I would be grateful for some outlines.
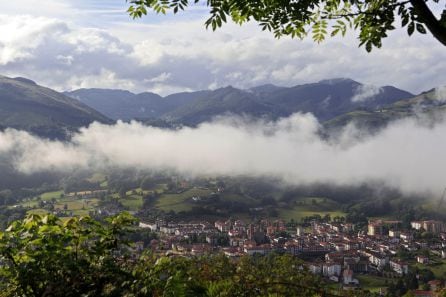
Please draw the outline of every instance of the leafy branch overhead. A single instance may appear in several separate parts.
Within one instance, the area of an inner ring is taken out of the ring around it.
[[[358,37],[360,46],[364,45],[367,51],[371,51],[373,47],[381,47],[383,38],[387,37],[388,32],[400,26],[406,29],[410,36],[416,31],[422,34],[429,32],[441,43],[446,46],[446,7],[438,18],[432,11],[431,5],[441,6],[446,1],[434,0],[408,0],[404,1],[392,0],[388,1],[382,0],[361,1],[353,0],[346,1],[336,0],[294,0],[290,1],[278,0],[208,0],[206,4],[210,10],[210,16],[205,23],[206,27],[215,30],[230,19],[240,25],[252,20],[258,23],[262,29],[270,31],[278,38],[285,35],[302,39],[310,34],[315,42],[321,42],[328,36],[345,35],[348,30],[354,30],[359,32]],[[191,5],[200,5],[201,1],[195,0],[127,0],[130,4],[128,11],[133,18],[140,18],[147,14],[149,10],[164,14],[170,10],[175,14]]]

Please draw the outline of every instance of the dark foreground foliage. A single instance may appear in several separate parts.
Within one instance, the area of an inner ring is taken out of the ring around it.
[[[4,232],[0,234],[1,275],[0,286],[0,296],[210,296],[336,296],[325,290],[320,279],[306,270],[298,258],[287,255],[272,255],[265,257],[242,257],[236,261],[229,259],[223,255],[212,255],[194,258],[176,257],[166,257],[149,253],[136,257],[131,244],[128,240],[128,235],[134,227],[135,219],[131,216],[125,213],[101,222],[89,218],[72,218],[64,222],[52,215],[43,216],[29,215],[22,221],[16,221]],[[361,293],[352,293],[348,295],[365,296]]]

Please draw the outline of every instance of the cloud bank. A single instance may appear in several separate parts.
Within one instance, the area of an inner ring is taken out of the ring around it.
[[[0,156],[9,158],[20,172],[30,173],[48,170],[69,171],[75,169],[104,169],[113,167],[158,170],[174,170],[179,173],[193,176],[246,175],[256,177],[267,176],[279,178],[289,184],[331,183],[337,185],[354,185],[365,182],[381,182],[386,185],[400,188],[406,192],[440,192],[446,184],[444,153],[446,149],[446,121],[433,126],[422,125],[412,118],[396,122],[376,135],[358,139],[353,127],[346,128],[337,141],[327,142],[318,136],[320,125],[312,114],[296,114],[275,122],[252,121],[241,118],[224,118],[192,128],[182,128],[176,131],[144,126],[137,122],[117,124],[110,126],[95,123],[74,136],[71,142],[65,143],[40,139],[27,133],[9,129],[0,134]]]

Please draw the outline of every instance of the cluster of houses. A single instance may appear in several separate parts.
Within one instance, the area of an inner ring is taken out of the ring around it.
[[[159,220],[152,223],[141,223],[141,227],[150,229],[159,234],[159,239],[151,242],[152,248],[162,250],[172,254],[187,255],[200,255],[206,253],[221,252],[230,257],[238,257],[245,254],[250,255],[258,254],[265,255],[273,252],[288,253],[304,259],[310,271],[346,286],[357,286],[359,282],[354,275],[361,274],[376,274],[385,272],[398,276],[406,275],[409,270],[409,264],[398,257],[398,253],[402,248],[409,252],[420,252],[412,262],[416,261],[422,264],[428,264],[430,260],[428,255],[424,255],[419,251],[428,250],[430,255],[434,255],[438,258],[446,258],[446,228],[443,222],[428,220],[430,221],[411,222],[411,229],[403,229],[400,221],[394,221],[374,220],[369,222],[367,233],[363,231],[357,232],[352,224],[340,223],[312,222],[310,227],[298,227],[291,233],[282,220],[265,220],[255,223],[246,223],[240,220],[217,221],[213,224],[208,222],[190,223],[170,223]],[[435,240],[420,239],[413,235],[418,230],[432,233]],[[193,242],[193,238],[202,240]]]

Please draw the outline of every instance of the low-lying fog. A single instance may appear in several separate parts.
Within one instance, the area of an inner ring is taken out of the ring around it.
[[[331,183],[337,185],[351,185],[371,181],[399,188],[407,193],[422,192],[440,193],[446,184],[446,122],[442,121],[432,126],[415,119],[406,119],[395,122],[376,134],[358,138],[358,130],[352,126],[345,128],[335,140],[323,140],[319,134],[320,123],[310,114],[295,114],[275,122],[255,121],[238,117],[217,119],[194,128],[187,127],[176,130],[148,127],[136,122],[128,123],[119,122],[114,127],[95,123],[75,134],[70,142],[47,141],[18,130],[8,129],[0,134],[0,156],[11,160],[17,170],[26,173],[34,173],[47,170],[68,171],[75,169],[104,169],[111,167],[159,170],[174,170],[182,174],[197,176],[204,175],[229,175],[270,176],[279,178],[289,184]]]

